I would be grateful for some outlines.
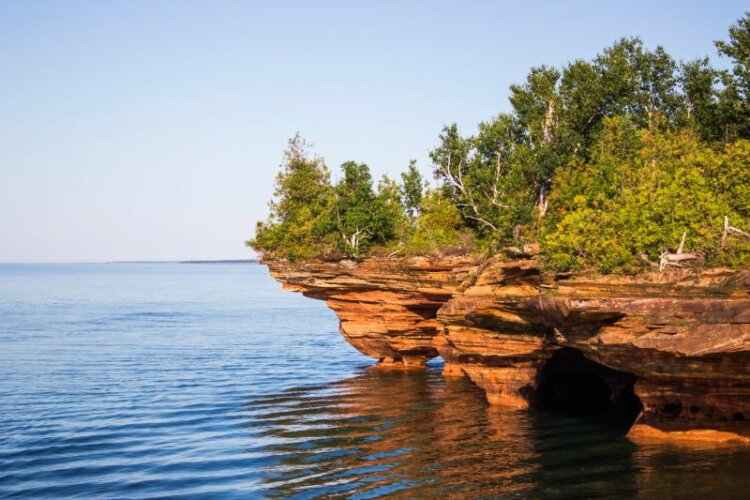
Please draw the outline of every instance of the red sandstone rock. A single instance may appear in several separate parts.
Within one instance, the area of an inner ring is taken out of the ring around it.
[[[540,381],[541,369],[558,348],[571,348],[581,352],[585,357],[607,368],[636,376],[634,391],[644,406],[636,430],[641,437],[645,428],[653,429],[651,437],[674,431],[673,439],[693,439],[699,435],[726,438],[727,433],[750,438],[750,301],[748,272],[711,271],[697,276],[673,275],[674,281],[666,281],[662,275],[643,277],[638,280],[609,278],[556,280],[539,272],[532,261],[508,262],[495,261],[487,264],[473,286],[459,293],[438,312],[438,319],[446,325],[445,340],[439,344],[440,352],[452,366],[459,366],[486,391],[490,402],[519,407],[519,399],[532,404]],[[602,377],[614,392],[622,390],[625,378]],[[712,432],[686,433],[698,429]]]
[[[419,366],[439,353],[446,360],[445,375],[467,375],[486,392],[490,403],[520,409],[536,403],[545,377],[558,377],[566,362],[559,352],[576,350],[585,370],[595,372],[617,399],[630,389],[639,397],[644,409],[632,431],[634,438],[748,440],[750,436],[750,271],[710,270],[697,275],[679,271],[629,278],[580,277],[563,280],[541,272],[535,260],[505,262],[496,258],[479,265],[467,257],[440,259],[370,259],[363,262],[303,263],[268,262],[272,275],[288,288],[326,301],[340,319],[340,332],[356,348],[390,366]],[[558,371],[547,369],[555,358]]]
[[[282,283],[286,289],[300,292],[309,297],[325,300],[340,320],[340,332],[348,342],[364,354],[380,360],[382,365],[419,366],[439,355],[433,341],[443,327],[436,320],[437,310],[454,295],[460,285],[476,267],[475,260],[465,257],[451,257],[438,260],[425,258],[399,259],[374,258],[361,262],[354,261],[290,263],[282,261],[265,261],[273,277]]]

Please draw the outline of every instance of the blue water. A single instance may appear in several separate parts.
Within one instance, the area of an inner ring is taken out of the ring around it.
[[[434,496],[536,498],[628,497],[659,498],[742,498],[750,488],[750,452],[744,447],[701,448],[634,444],[623,437],[621,428],[596,418],[537,412],[511,412],[488,407],[481,392],[468,381],[441,378],[439,363],[423,372],[398,373],[363,369],[371,362],[346,344],[337,334],[337,321],[324,303],[281,291],[262,265],[103,264],[99,265],[0,265],[0,497],[142,498],[146,497],[237,498],[278,497],[429,498]]]

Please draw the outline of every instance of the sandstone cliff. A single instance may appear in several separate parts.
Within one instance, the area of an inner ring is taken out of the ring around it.
[[[265,262],[272,276],[283,284],[285,290],[298,291],[309,297],[325,300],[340,320],[340,332],[348,342],[364,354],[377,359],[384,365],[419,366],[438,355],[435,338],[442,329],[436,318],[438,309],[456,293],[460,285],[476,267],[475,260],[463,257],[453,257],[437,261],[423,258],[409,259],[369,259],[363,262],[341,261],[332,263],[316,261],[296,264],[274,261]]]
[[[464,256],[442,259],[370,259],[363,262],[303,263],[267,262],[273,276],[288,288],[326,301],[341,320],[341,334],[360,351],[391,366],[418,366],[439,354],[445,359],[445,375],[466,375],[486,391],[490,403],[516,408],[560,402],[589,405],[601,400],[621,407],[637,419],[629,434],[635,437],[750,441],[750,272],[712,270],[701,274],[673,272],[631,279],[595,278],[562,278],[542,273],[534,260],[504,262],[498,258],[480,264]]]

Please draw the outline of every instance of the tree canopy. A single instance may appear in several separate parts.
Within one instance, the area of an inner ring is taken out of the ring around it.
[[[478,124],[475,135],[463,135],[456,124],[445,125],[430,156],[439,187],[428,191],[414,160],[400,176],[400,184],[386,177],[375,188],[368,165],[352,161],[343,164],[341,178],[334,186],[322,160],[310,155],[298,135],[290,143],[277,182],[269,220],[258,223],[255,238],[247,243],[257,250],[293,260],[338,255],[360,258],[377,252],[390,255],[434,252],[455,245],[472,252],[494,252],[504,246],[540,243],[543,261],[552,269],[634,273],[655,265],[681,265],[668,257],[679,248],[706,265],[744,266],[750,264],[750,12],[729,28],[727,39],[715,43],[719,55],[730,62],[729,70],[715,69],[707,57],[685,62],[676,61],[660,46],[650,49],[638,38],[622,38],[589,60],[576,59],[560,68],[541,66],[532,68],[524,81],[509,87],[510,110]]]

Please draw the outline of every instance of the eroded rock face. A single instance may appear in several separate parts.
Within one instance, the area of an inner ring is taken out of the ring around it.
[[[268,262],[272,275],[286,287],[326,301],[339,317],[341,334],[360,351],[390,366],[418,366],[439,354],[446,360],[445,375],[466,375],[486,391],[489,402],[517,409],[543,403],[544,397],[590,397],[606,396],[622,406],[640,403],[642,411],[630,434],[634,437],[750,441],[750,272],[714,271],[692,276],[674,272],[629,279],[597,278],[562,278],[541,272],[535,260],[505,262],[495,258],[480,265],[465,256],[436,260],[424,259],[372,259],[362,262],[311,263],[295,264]]]
[[[532,400],[537,387],[538,371],[552,353],[553,329],[537,319],[538,313],[522,305],[524,300],[539,295],[538,287],[542,282],[541,274],[534,261],[521,261],[512,267],[491,262],[482,269],[475,282],[456,295],[438,313],[439,321],[446,326],[442,337],[437,343],[439,352],[446,362],[446,376],[464,373],[486,391],[489,402],[515,408],[526,408]]]
[[[465,257],[453,257],[437,260],[425,258],[402,259],[374,258],[361,262],[354,261],[289,263],[282,261],[265,261],[273,277],[282,283],[286,290],[299,291],[309,297],[325,300],[340,320],[340,332],[349,343],[363,353],[379,360],[382,365],[407,366],[420,366],[438,355],[434,340],[443,327],[436,320],[437,310],[455,294],[461,284],[477,266],[473,259]]]
[[[635,436],[663,438],[671,436],[681,439],[750,438],[750,272],[715,271],[689,277],[677,273],[642,277],[637,280],[597,278],[560,280],[541,274],[533,261],[505,262],[488,262],[472,287],[467,287],[438,312],[439,320],[447,326],[439,351],[451,365],[451,374],[461,370],[486,391],[490,402],[521,408],[536,402],[543,377],[542,369],[558,349],[573,349],[612,372],[596,374],[609,387],[614,400],[625,396],[625,391],[634,391],[644,408],[631,433]],[[635,378],[635,388],[626,386]]]

